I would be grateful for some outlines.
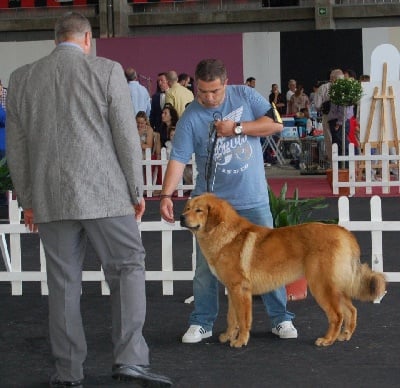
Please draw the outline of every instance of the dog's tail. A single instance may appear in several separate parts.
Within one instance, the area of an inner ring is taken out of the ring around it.
[[[379,272],[373,271],[370,268],[367,264],[359,264],[357,270],[356,279],[357,279],[353,285],[353,297],[361,301],[373,301],[381,297],[385,294],[386,288],[386,280],[384,274]]]

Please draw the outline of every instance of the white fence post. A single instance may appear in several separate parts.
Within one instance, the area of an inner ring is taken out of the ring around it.
[[[372,264],[372,269],[376,271],[383,272],[383,258],[382,235],[382,230],[371,230],[372,254],[371,260]],[[371,213],[371,222],[374,223],[381,224],[382,220],[381,199],[377,196],[373,196],[370,201]]]
[[[22,268],[21,259],[21,235],[17,233],[10,233],[10,242],[11,264],[12,272],[21,272]],[[9,191],[8,194],[9,218],[10,224],[20,224],[21,216],[21,211],[16,200],[13,200],[12,196],[12,192]],[[12,291],[12,295],[22,295],[22,280],[15,280],[11,282]]]

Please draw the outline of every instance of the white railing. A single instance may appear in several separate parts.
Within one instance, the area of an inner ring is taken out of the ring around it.
[[[382,232],[400,232],[400,221],[386,221],[382,220],[381,199],[379,196],[371,196],[370,203],[371,221],[351,221],[349,215],[349,199],[343,196],[339,198],[338,204],[339,220],[339,225],[340,225],[351,231],[356,231],[371,232],[371,265],[373,270],[384,273],[388,282],[400,282],[400,267],[398,272],[384,272],[383,255]]]
[[[0,246],[6,270],[0,272],[0,282],[11,282],[11,295],[23,295],[22,283],[28,281],[41,282],[41,293],[47,296],[46,268],[44,251],[40,243],[40,270],[32,271],[22,270],[22,259],[21,238],[23,234],[29,233],[20,220],[21,213],[16,200],[9,199],[9,214],[10,220],[9,224],[0,224]],[[339,224],[352,231],[370,231],[372,244],[371,255],[371,264],[373,269],[385,273],[388,282],[400,282],[400,272],[385,272],[383,265],[383,255],[382,232],[391,231],[400,232],[400,221],[383,221],[381,211],[381,199],[377,196],[373,196],[370,201],[371,221],[350,221],[349,214],[349,201],[347,197],[340,197],[338,202],[339,210]],[[192,236],[191,270],[183,271],[174,270],[173,262],[174,250],[172,234],[178,231],[183,231],[178,222],[171,224],[159,221],[141,222],[140,227],[141,232],[148,232],[161,231],[161,271],[146,271],[146,281],[162,281],[163,295],[173,295],[173,289],[174,281],[189,281],[193,280],[196,256],[195,241]],[[101,282],[101,293],[108,296],[109,292],[102,270],[97,271],[83,271],[83,281]],[[9,235],[9,249],[7,244],[6,235]]]
[[[168,162],[166,149],[162,147],[161,152],[161,159],[152,159],[150,149],[146,149],[145,155],[145,159],[142,160],[142,164],[144,169],[144,191],[147,197],[152,197],[161,191],[162,187],[162,183],[165,175],[166,169]],[[192,183],[188,184],[185,184],[182,179],[180,181],[178,185],[177,190],[176,197],[183,197],[186,191],[191,191],[194,187],[196,176],[196,166],[195,159],[193,154],[191,159],[187,165],[192,166]],[[158,181],[159,177],[161,178],[161,181]],[[159,170],[162,170],[160,175]]]
[[[21,213],[16,200],[11,199],[10,191],[9,210],[9,224],[0,224],[0,247],[6,271],[0,271],[0,281],[11,281],[11,295],[22,295],[22,281],[41,281],[41,295],[48,295],[46,276],[46,267],[44,251],[41,242],[39,251],[40,261],[40,271],[28,271],[22,270],[22,257],[21,238],[23,234],[30,233],[21,222]],[[192,250],[192,270],[184,271],[173,271],[173,232],[187,230],[180,227],[179,222],[170,224],[160,220],[141,222],[139,227],[141,232],[161,231],[161,271],[146,271],[146,280],[162,281],[163,295],[173,295],[173,281],[193,280],[195,264],[195,249]],[[166,168],[168,162],[166,148],[161,148],[161,159],[151,160],[151,150],[147,148],[145,158],[142,162],[145,182],[144,191],[147,197],[151,197],[161,190]],[[108,295],[109,291],[102,269],[98,271],[83,271],[83,281],[101,281],[102,295]],[[185,184],[181,180],[177,188],[176,197],[183,197],[186,191],[194,189],[196,174],[192,174],[193,184]],[[188,165],[192,165],[192,171],[197,171],[193,155]],[[6,235],[9,235],[9,250],[6,239]],[[162,174],[157,173],[159,168]],[[157,182],[159,176],[161,181]]]
[[[400,194],[400,155],[394,153],[390,155],[388,144],[382,143],[380,154],[374,153],[377,149],[366,142],[363,155],[355,155],[353,143],[349,145],[349,155],[338,155],[338,148],[336,144],[332,144],[332,173],[333,177],[332,184],[333,194],[339,194],[339,188],[344,187],[349,188],[351,196],[355,194],[357,187],[365,188],[365,194],[372,194],[372,187],[380,187],[383,195],[390,193],[390,188],[395,187]],[[338,179],[340,167],[345,162],[349,172],[349,177],[347,181]]]
[[[37,281],[41,283],[41,295],[47,295],[48,291],[46,277],[46,266],[44,250],[40,242],[40,270],[32,271],[28,271],[22,270],[22,254],[21,239],[24,234],[30,233],[21,222],[21,212],[15,199],[9,199],[9,224],[0,224],[0,248],[3,258],[5,267],[5,271],[0,271],[0,282],[11,281],[11,295],[22,295],[23,291],[22,287],[22,283],[28,281]],[[178,222],[172,224],[161,221],[151,221],[147,222],[141,222],[139,226],[141,233],[159,231],[161,232],[161,270],[157,271],[146,271],[146,281],[162,281],[163,295],[173,295],[173,285],[174,281],[191,281],[194,275],[195,259],[194,238],[190,236],[193,245],[191,261],[191,266],[192,270],[182,271],[174,270],[173,261],[174,254],[173,239],[173,232],[182,231],[189,233],[187,229],[183,229]],[[101,269],[97,271],[83,271],[83,281],[101,282],[101,291],[103,295],[109,295],[109,289],[105,280],[103,271]],[[9,249],[7,244],[6,235],[9,235]]]

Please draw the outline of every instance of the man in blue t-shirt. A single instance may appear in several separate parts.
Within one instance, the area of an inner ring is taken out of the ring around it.
[[[254,89],[244,86],[228,86],[226,68],[220,60],[209,59],[201,61],[197,66],[195,76],[197,87],[197,98],[188,106],[177,124],[170,158],[164,180],[160,205],[161,216],[168,222],[174,222],[173,204],[171,197],[181,178],[186,164],[194,152],[198,172],[193,197],[209,191],[226,200],[244,217],[257,224],[272,227],[273,221],[269,205],[268,190],[263,163],[263,159],[260,136],[268,136],[281,131],[284,127],[266,115],[271,109],[271,104]],[[183,343],[195,343],[212,336],[212,329],[218,313],[218,281],[210,271],[208,265],[197,244],[197,258],[195,274],[193,281],[194,309],[189,319],[189,328],[182,338]],[[297,338],[297,331],[291,322],[295,315],[286,310],[286,289],[282,287],[274,291],[261,296],[272,324],[272,332],[281,338]]]

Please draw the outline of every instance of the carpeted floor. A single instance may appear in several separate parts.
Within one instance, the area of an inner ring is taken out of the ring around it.
[[[283,185],[287,182],[287,198],[293,197],[295,188],[297,188],[299,193],[299,198],[304,198],[323,197],[327,198],[332,197],[338,197],[338,195],[334,195],[325,175],[317,175],[313,176],[285,177],[272,177],[268,178],[268,182],[274,193],[278,195]],[[356,188],[356,193],[353,197],[369,197],[373,195],[378,195],[382,197],[400,197],[399,187],[391,187],[390,194],[382,194],[381,188],[373,187],[372,194],[365,194],[365,188]]]

